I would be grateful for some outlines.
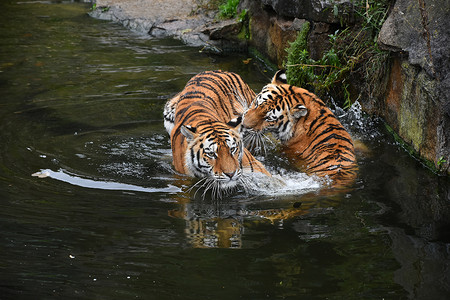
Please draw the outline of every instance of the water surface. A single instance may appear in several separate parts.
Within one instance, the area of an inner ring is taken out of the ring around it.
[[[257,91],[267,82],[272,74],[254,59],[248,63],[246,54],[223,57],[208,55],[169,39],[151,39],[110,23],[87,17],[88,4],[71,1],[5,1],[0,4],[0,238],[0,294],[2,299],[264,299],[445,299],[449,292],[450,195],[448,179],[437,177],[412,158],[384,132],[382,123],[350,113],[341,118],[354,137],[367,145],[368,151],[359,154],[360,175],[355,190],[328,198],[304,193],[317,190],[316,181],[290,170],[287,162],[274,151],[261,158],[271,171],[297,187],[296,193],[263,189],[249,195],[242,190],[217,202],[186,191],[194,182],[172,171],[170,145],[163,126],[162,112],[165,101],[182,89],[189,78],[201,71],[219,69],[237,72]],[[258,212],[292,207],[298,203],[320,203],[291,219],[273,222],[260,216]]]

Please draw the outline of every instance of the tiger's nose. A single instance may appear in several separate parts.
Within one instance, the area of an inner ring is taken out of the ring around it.
[[[230,173],[224,172],[223,174],[231,179],[232,179],[236,172],[234,171]]]

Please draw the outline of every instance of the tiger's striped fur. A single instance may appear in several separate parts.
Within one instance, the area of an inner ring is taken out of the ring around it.
[[[203,185],[214,192],[220,194],[222,190],[235,187],[237,183],[242,181],[243,172],[258,172],[269,175],[264,166],[258,161],[253,156],[243,145],[239,131],[243,110],[249,103],[241,103],[236,99],[247,99],[252,100],[255,94],[243,81],[237,74],[220,71],[207,71],[194,76],[186,85],[183,91],[167,102],[164,112],[165,126],[170,135],[175,170],[181,173],[205,179]]]
[[[271,84],[266,85],[257,96],[244,116],[243,125],[251,135],[251,132],[271,131],[283,144],[282,149],[286,156],[307,173],[329,178],[333,181],[332,186],[336,187],[352,185],[357,175],[357,166],[352,138],[328,107],[315,95],[304,89],[287,84],[286,77],[284,71],[279,71],[274,77]]]

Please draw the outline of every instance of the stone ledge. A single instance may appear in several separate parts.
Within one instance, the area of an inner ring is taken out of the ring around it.
[[[131,0],[126,2],[117,0],[96,0],[96,8],[88,14],[94,18],[110,21],[121,24],[128,29],[157,38],[171,37],[180,40],[188,46],[199,47],[204,51],[216,53],[221,53],[231,51],[239,51],[246,47],[246,42],[240,40],[236,37],[242,28],[242,24],[236,20],[231,20],[217,21],[214,15],[204,14],[193,15],[192,13],[196,8],[195,1],[187,0],[180,1],[168,0],[163,1],[157,0],[153,1],[145,0]],[[163,3],[164,6],[154,10],[149,9]],[[182,10],[179,6],[183,6]]]

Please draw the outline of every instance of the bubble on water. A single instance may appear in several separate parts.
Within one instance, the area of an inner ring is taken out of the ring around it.
[[[100,165],[99,170],[103,173],[107,173],[114,174],[120,176],[128,176],[135,177],[139,178],[144,176],[146,171],[146,167],[141,163],[137,162],[118,162],[116,163],[112,163],[104,164]]]

